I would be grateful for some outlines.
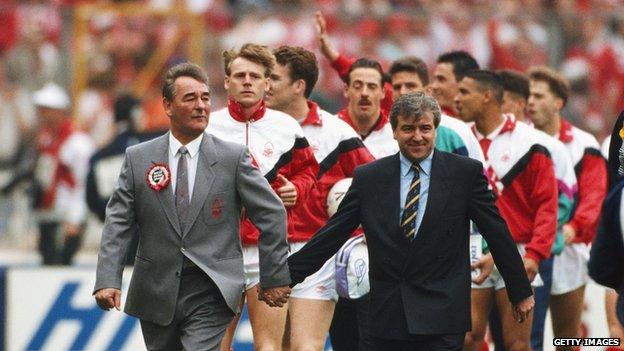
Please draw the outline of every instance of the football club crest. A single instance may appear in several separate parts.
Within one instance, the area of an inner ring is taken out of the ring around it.
[[[213,200],[211,212],[213,219],[217,219],[221,217],[222,213],[223,205],[223,201],[219,198],[217,198]]]
[[[167,166],[163,164],[155,164],[147,171],[146,176],[149,187],[157,191],[160,191],[168,186],[170,182],[171,176],[170,172]]]
[[[264,146],[263,155],[266,157],[272,157],[274,152],[274,146],[269,140]]]
[[[501,157],[501,161],[504,162],[509,162],[511,158],[511,152],[508,148],[508,150],[505,150],[505,151]]]

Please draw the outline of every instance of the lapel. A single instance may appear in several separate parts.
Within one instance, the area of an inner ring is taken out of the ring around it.
[[[390,224],[388,231],[392,237],[401,241],[401,245],[405,245],[407,241],[403,236],[400,227],[400,220],[399,216],[400,210],[400,206],[394,204],[400,204],[400,163],[399,152],[390,158],[389,163],[382,173],[382,178],[379,183],[378,204],[393,204],[391,205],[382,206],[383,218],[388,218]]]
[[[159,202],[165,213],[167,218],[179,235],[182,234],[176,211],[174,195],[172,186],[167,186],[164,190],[155,192]],[[165,164],[169,169],[169,160],[168,156],[169,148],[169,132],[160,137],[151,159],[153,164]]]
[[[182,236],[186,235],[192,227],[200,212],[207,197],[210,192],[211,187],[215,179],[215,173],[212,167],[218,162],[219,156],[216,149],[211,135],[205,132],[198,153],[198,162],[190,207],[185,230]]]
[[[447,171],[444,155],[438,151],[434,149],[430,177],[428,197],[424,215],[415,239],[411,242],[412,246],[422,247],[421,241],[428,242],[428,239],[423,239],[423,237],[427,237],[435,233],[435,229],[441,217],[444,213],[449,196],[447,181],[446,182]]]

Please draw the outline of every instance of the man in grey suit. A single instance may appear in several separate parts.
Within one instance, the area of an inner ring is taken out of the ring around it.
[[[242,207],[261,232],[259,242],[260,264],[260,298],[271,306],[281,306],[288,300],[290,279],[287,265],[286,216],[284,207],[263,176],[254,166],[246,146],[223,141],[205,133],[210,112],[210,97],[207,74],[198,66],[185,62],[168,69],[163,86],[163,105],[172,123],[170,133],[127,149],[117,188],[108,204],[99,255],[94,293],[98,305],[105,310],[112,308],[120,309],[122,275],[125,253],[133,235],[138,227],[139,243],[134,268],[124,312],[139,318],[148,350],[217,350],[226,328],[237,310],[244,285],[239,223]]]

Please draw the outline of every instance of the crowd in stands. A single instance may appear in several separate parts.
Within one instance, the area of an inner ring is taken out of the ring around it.
[[[608,134],[611,124],[624,105],[624,14],[621,0],[540,1],[536,0],[475,1],[328,0],[271,1],[225,0],[200,1],[192,0],[99,1],[95,0],[9,0],[0,5],[0,17],[4,29],[0,35],[0,61],[7,67],[8,78],[13,84],[31,91],[51,79],[70,89],[78,60],[86,59],[89,89],[78,96],[75,114],[100,145],[113,136],[107,129],[112,123],[112,102],[116,93],[131,86],[153,53],[162,48],[182,24],[180,20],[151,16],[150,12],[116,15],[111,12],[96,13],[88,19],[88,34],[85,39],[87,58],[72,55],[79,44],[76,39],[77,7],[85,5],[116,5],[141,4],[147,10],[170,11],[174,5],[200,17],[204,28],[203,40],[190,35],[169,58],[173,62],[184,59],[184,47],[203,41],[207,68],[213,79],[212,86],[217,106],[225,105],[224,91],[219,83],[223,74],[219,60],[222,50],[240,46],[249,40],[271,46],[286,44],[304,47],[318,52],[313,14],[319,8],[326,17],[331,40],[340,52],[352,57],[372,57],[386,64],[408,54],[419,55],[430,67],[441,53],[459,49],[469,51],[483,67],[494,69],[509,68],[522,71],[533,65],[546,64],[561,70],[572,83],[574,93],[566,112],[568,118],[588,129],[600,139]],[[316,99],[332,113],[342,105],[342,82],[329,70],[329,62],[323,59],[320,81],[315,92]],[[151,102],[150,96],[142,96],[149,117],[145,127],[152,130],[162,127],[167,123],[158,117],[158,104]]]
[[[476,58],[481,67],[493,69],[508,68],[523,71],[533,65],[548,65],[556,68],[571,81],[572,93],[563,114],[570,121],[594,134],[600,142],[607,135],[618,112],[624,108],[624,12],[623,1],[613,0],[540,1],[536,0],[502,1],[423,0],[417,1],[387,0],[315,0],[283,1],[215,0],[207,1],[185,0],[104,1],[92,0],[7,0],[0,3],[0,21],[4,24],[0,36],[0,100],[5,101],[1,108],[0,141],[0,165],[5,195],[15,188],[14,179],[28,161],[39,124],[30,95],[49,82],[55,82],[72,94],[72,111],[77,127],[90,135],[97,147],[103,147],[116,136],[114,105],[118,95],[137,92],[136,84],[152,58],[173,42],[160,73],[170,64],[189,59],[189,48],[199,45],[210,77],[214,108],[224,107],[228,98],[222,84],[223,73],[221,54],[223,50],[238,47],[250,40],[273,47],[285,44],[304,47],[318,54],[321,75],[312,96],[327,111],[336,113],[345,102],[342,79],[334,73],[330,61],[321,56],[313,14],[320,9],[327,21],[327,30],[332,45],[347,57],[368,57],[379,60],[386,70],[389,62],[406,55],[418,55],[432,69],[439,54],[453,50],[465,50]],[[137,131],[156,132],[165,128],[168,122],[162,111],[158,78],[138,93],[142,106],[132,119]],[[187,18],[198,18],[202,30],[199,34],[185,22]],[[97,6],[108,10],[90,12],[88,16],[80,15],[79,8]],[[85,79],[84,89],[76,90],[77,79]],[[123,10],[127,6],[140,6],[141,12]],[[181,11],[191,17],[173,16]],[[0,227],[5,229],[5,217]]]

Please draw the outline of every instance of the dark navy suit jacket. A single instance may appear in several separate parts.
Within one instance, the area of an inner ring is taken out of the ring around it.
[[[470,302],[471,283],[469,257],[469,221],[473,220],[489,244],[498,268],[505,279],[511,302],[519,302],[533,294],[521,258],[504,221],[500,215],[486,181],[481,163],[469,158],[435,150],[433,155],[428,200],[422,223],[414,240],[410,242],[403,234],[399,224],[400,190],[400,162],[398,153],[357,168],[351,185],[337,212],[301,250],[288,259],[293,284],[303,281],[305,277],[317,271],[340,247],[361,223],[365,233],[369,250],[370,308],[370,331],[373,336],[388,339],[405,340],[415,335],[451,334],[467,332],[471,327]]]

